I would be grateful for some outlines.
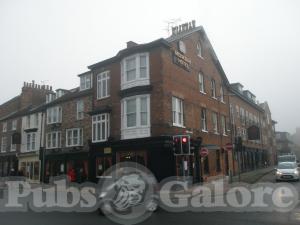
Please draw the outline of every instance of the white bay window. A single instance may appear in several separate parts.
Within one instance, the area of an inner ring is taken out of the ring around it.
[[[137,96],[129,97],[122,100],[122,139],[137,138],[142,137],[146,137],[150,136],[150,95],[139,95]]]
[[[149,85],[149,54],[147,53],[139,53],[141,54],[136,54],[132,56],[130,56],[122,60],[121,65],[121,90],[137,86]]]

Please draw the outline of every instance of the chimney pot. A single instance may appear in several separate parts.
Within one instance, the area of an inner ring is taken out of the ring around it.
[[[138,45],[138,44],[132,41],[128,41],[127,44],[127,48],[130,48]]]

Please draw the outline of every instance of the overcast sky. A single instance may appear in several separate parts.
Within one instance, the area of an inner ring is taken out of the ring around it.
[[[130,40],[140,43],[148,42],[169,35],[165,29],[167,25],[166,21],[178,18],[185,22],[195,19],[197,25],[203,25],[228,77],[231,82],[241,82],[248,89],[254,93],[261,102],[268,101],[274,120],[278,121],[277,130],[294,132],[296,126],[300,126],[300,106],[299,102],[300,90],[300,1],[296,0],[260,0],[256,1],[210,0],[181,1],[151,0],[122,1],[82,0],[0,0],[0,104],[19,94],[23,81],[34,80],[39,83],[43,82],[57,88],[72,88],[79,85],[77,74],[87,71],[87,66],[113,56],[121,49],[125,47],[125,43]]]

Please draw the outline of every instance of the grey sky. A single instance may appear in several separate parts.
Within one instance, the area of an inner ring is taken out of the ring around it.
[[[231,82],[240,82],[254,93],[260,101],[268,100],[274,119],[278,121],[277,130],[286,130],[293,133],[296,126],[300,126],[298,97],[300,96],[300,61],[300,1],[294,0],[235,1],[223,0],[159,1],[155,0],[147,1],[137,0],[133,1],[69,0],[53,0],[49,1],[35,0],[0,0],[0,74],[1,78],[0,89],[0,104],[19,93],[23,82],[34,80],[39,83],[43,81],[55,88],[73,88],[79,84],[77,74],[86,71],[86,67],[94,63],[115,55],[117,51],[125,47],[125,43],[130,40],[140,43],[151,41],[163,37],[167,37],[165,21],[176,18],[181,18],[181,22],[189,21],[195,19],[197,25],[203,25],[228,77]]]

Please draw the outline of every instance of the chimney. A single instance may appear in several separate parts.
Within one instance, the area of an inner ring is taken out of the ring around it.
[[[127,48],[130,48],[138,45],[138,44],[132,41],[128,41],[127,44]]]

